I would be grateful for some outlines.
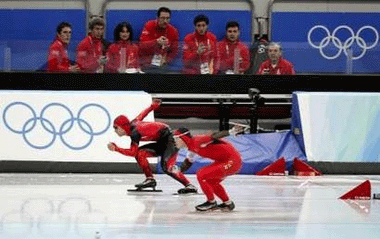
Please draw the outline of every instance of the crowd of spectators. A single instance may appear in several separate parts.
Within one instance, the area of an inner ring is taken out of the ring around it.
[[[56,38],[49,48],[47,72],[53,72],[118,73],[153,73],[166,72],[165,68],[169,65],[178,57],[179,47],[179,30],[170,24],[171,10],[165,7],[160,7],[157,12],[157,18],[146,22],[138,40],[134,39],[132,25],[127,22],[121,22],[114,28],[114,41],[110,44],[104,40],[104,29],[105,25],[103,17],[94,17],[89,24],[89,34],[77,46],[75,62],[70,62],[67,51],[67,47],[71,40],[72,26],[67,22],[60,23],[57,28]],[[253,48],[249,49],[247,45],[239,39],[241,30],[238,21],[228,21],[225,30],[225,38],[218,41],[217,37],[208,29],[210,22],[208,17],[204,15],[199,15],[194,18],[194,32],[187,34],[184,40],[182,60],[183,66],[182,73],[191,74],[295,74],[293,65],[282,57],[282,51],[280,43],[271,43],[265,44],[264,48]],[[259,55],[261,60],[256,60]]]

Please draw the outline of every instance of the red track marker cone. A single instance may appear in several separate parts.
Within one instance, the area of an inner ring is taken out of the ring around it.
[[[357,186],[345,194],[340,197],[339,199],[348,200],[346,199],[361,200],[370,200],[371,198],[371,184],[369,180],[366,180],[366,181]]]
[[[307,163],[297,158],[294,158],[293,163],[293,167],[294,175],[299,176],[321,176],[322,174],[320,171],[307,164]]]
[[[261,175],[261,176],[265,175],[274,176],[281,176],[285,175],[286,164],[285,159],[286,158],[282,157],[281,158],[277,160],[260,171],[255,174],[257,175]]]

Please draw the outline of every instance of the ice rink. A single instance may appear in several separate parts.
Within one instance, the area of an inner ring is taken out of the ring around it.
[[[233,212],[227,213],[218,211],[210,212],[196,212],[194,207],[206,200],[203,194],[183,196],[172,195],[182,186],[166,175],[157,175],[158,189],[162,189],[163,193],[132,193],[126,192],[136,183],[141,182],[144,178],[142,174],[0,174],[0,188],[1,192],[0,213],[1,218],[0,231],[0,239],[59,238],[69,239],[84,238],[88,239],[151,238],[215,238],[219,239],[232,238],[272,238],[281,239],[294,238],[298,239],[327,238],[355,238],[376,239],[380,238],[380,200],[339,200],[340,196],[369,178],[372,185],[372,192],[380,193],[380,176],[329,176],[313,177],[236,175],[225,179],[224,184],[236,206]],[[194,175],[188,175],[193,183],[199,186]]]

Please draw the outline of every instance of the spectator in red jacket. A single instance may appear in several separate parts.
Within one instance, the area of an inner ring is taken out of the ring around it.
[[[244,74],[248,69],[250,65],[250,55],[248,47],[243,43],[239,39],[240,34],[239,23],[235,21],[231,21],[226,24],[226,38],[219,42],[218,43],[218,63],[217,67],[219,73],[224,74]]]
[[[265,61],[261,64],[257,74],[264,75],[294,75],[295,71],[293,65],[282,57],[282,48],[280,44],[278,43],[273,43],[273,42],[268,45],[268,57],[269,59]]]
[[[169,24],[171,15],[171,9],[164,7],[158,9],[157,15],[157,19],[148,21],[144,26],[143,30],[140,37],[139,52],[140,50],[140,61],[143,68],[156,67],[161,67],[171,63],[176,56],[178,52],[178,42],[179,36],[178,31],[173,25]]]
[[[104,20],[101,18],[94,18],[90,23],[89,30],[90,28],[90,34],[84,39],[80,43],[77,48],[77,61],[79,66],[83,72],[90,73],[102,73],[104,70],[104,66],[108,60],[105,55],[105,51],[103,42],[104,28]]]
[[[212,33],[208,31],[209,20],[207,16],[201,15],[197,15],[194,20],[195,32],[191,33],[186,36],[184,40],[183,56],[184,74],[213,74],[215,69],[217,57],[217,40],[216,36]]]
[[[107,57],[108,61],[106,67],[107,72],[116,73],[137,73],[139,68],[138,55],[138,46],[133,43],[133,33],[132,26],[126,22],[122,22],[117,25],[114,31],[114,38],[115,42],[108,47],[107,53]]]
[[[57,27],[57,33],[56,38],[49,48],[48,58],[48,62],[47,71],[50,72],[75,72],[79,71],[78,65],[70,65],[70,61],[68,56],[67,47],[70,42],[72,33],[72,28],[70,24],[66,22],[61,22]]]

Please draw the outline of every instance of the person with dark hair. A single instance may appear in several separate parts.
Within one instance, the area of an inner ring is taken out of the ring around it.
[[[116,27],[114,31],[114,43],[110,45],[107,51],[107,57],[108,61],[106,65],[106,71],[113,73],[137,73],[139,68],[138,53],[138,46],[133,43],[133,31],[132,27],[129,23],[125,22],[120,22]]]
[[[87,37],[80,42],[77,48],[77,61],[79,66],[83,72],[90,73],[102,73],[104,70],[104,66],[107,61],[105,54],[105,48],[103,43],[104,27],[104,20],[98,17],[91,20],[89,24],[89,28],[90,32]]]
[[[186,74],[214,74],[216,64],[217,56],[217,47],[216,49],[217,40],[216,36],[212,33],[208,31],[209,20],[207,16],[203,15],[197,15],[194,20],[195,32],[191,33],[186,36],[184,40],[183,57],[183,61],[184,67],[183,72]]]
[[[70,62],[67,51],[67,47],[70,42],[72,33],[72,25],[67,22],[62,22],[57,26],[56,33],[56,37],[54,41],[49,48],[48,57],[47,72],[77,72],[81,69],[76,65],[71,65]]]
[[[231,21],[226,24],[226,37],[222,41],[218,42],[218,65],[217,63],[218,72],[222,74],[244,74],[248,70],[250,63],[250,55],[248,47],[244,43],[239,40],[240,32],[240,27],[238,22],[234,21]]]
[[[177,55],[178,51],[178,44],[179,34],[177,29],[169,23],[170,21],[171,13],[170,9],[165,7],[160,7],[157,12],[157,19],[148,21],[145,25],[140,36],[140,42],[139,46],[140,54],[140,61],[144,71],[150,68],[161,68],[166,65],[171,63]]]
[[[143,171],[146,177],[146,180],[139,184],[135,185],[138,190],[145,188],[155,188],[157,184],[150,167],[147,158],[161,156],[161,166],[164,172],[186,187],[178,191],[179,194],[188,193],[195,193],[197,190],[179,169],[176,164],[176,161],[178,153],[178,148],[176,147],[173,135],[168,125],[160,122],[144,122],[143,120],[150,112],[159,108],[161,103],[161,100],[155,99],[150,107],[141,112],[136,118],[131,121],[124,115],[119,115],[114,121],[114,128],[116,133],[120,136],[130,136],[131,140],[131,145],[129,149],[120,148],[114,143],[109,143],[108,146],[109,150],[118,152],[127,156],[131,156],[135,157],[139,165]],[[139,146],[139,141],[155,141],[154,143],[150,143],[140,147]]]
[[[258,68],[257,74],[262,75],[294,75],[295,71],[292,63],[283,58],[282,53],[282,47],[280,43],[271,42],[268,46],[268,59],[261,64],[259,70]]]
[[[242,161],[240,153],[235,148],[232,144],[220,138],[230,135],[236,135],[241,132],[242,128],[235,127],[228,131],[223,131],[207,135],[200,135],[192,136],[190,132],[187,128],[179,128],[174,132],[177,148],[186,148],[191,152],[205,158],[213,160],[213,163],[198,170],[196,174],[199,184],[207,199],[205,203],[195,206],[196,210],[201,211],[208,211],[218,209],[225,211],[232,211],[235,207],[234,202],[230,200],[230,198],[221,182],[228,176],[238,173],[242,165]],[[181,171],[187,170],[192,164],[191,156],[188,155],[181,167]],[[224,202],[218,205],[215,199],[215,195]]]

